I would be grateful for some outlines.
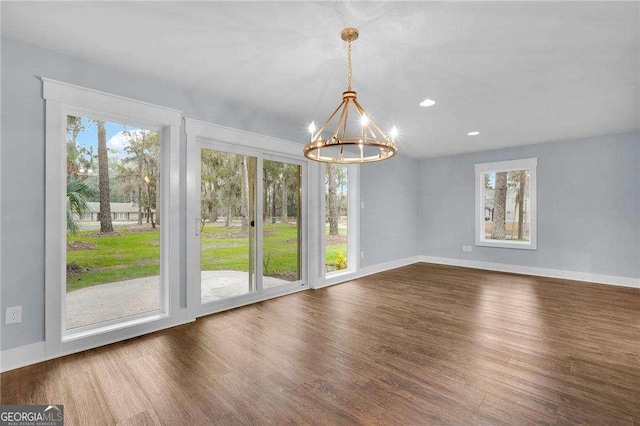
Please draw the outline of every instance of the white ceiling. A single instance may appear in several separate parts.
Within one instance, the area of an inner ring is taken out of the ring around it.
[[[344,26],[356,26],[361,38],[353,44],[354,83],[360,102],[383,127],[398,126],[401,132],[400,147],[404,154],[421,158],[542,142],[640,130],[640,2],[332,2],[310,3],[274,2],[129,2],[2,2],[2,35],[122,70],[148,76],[200,91],[208,91],[228,101],[242,103],[300,123],[300,138],[304,140],[306,125],[312,120],[323,121],[338,104],[346,84],[345,45],[338,35]],[[427,109],[417,105],[426,98],[433,98],[438,104]],[[468,131],[480,131],[480,136],[468,137]]]

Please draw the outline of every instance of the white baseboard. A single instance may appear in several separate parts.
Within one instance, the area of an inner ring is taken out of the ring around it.
[[[386,271],[413,264],[421,261],[421,256],[414,256],[408,258],[400,259],[376,265],[369,266],[361,269],[358,275],[362,277],[370,275],[377,273]]]
[[[1,371],[4,372],[46,360],[46,345],[44,341],[29,344],[6,350],[0,351],[0,361]]]
[[[616,276],[589,273],[554,269],[514,265],[479,261],[427,256],[420,256],[420,261],[422,262],[465,267],[487,270],[545,277],[557,278],[603,284],[636,288],[640,288],[640,278]]]

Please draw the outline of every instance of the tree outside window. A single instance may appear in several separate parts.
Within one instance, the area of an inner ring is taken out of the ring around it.
[[[535,249],[535,182],[537,159],[527,159],[492,163],[476,164],[476,245],[509,248],[520,248]]]

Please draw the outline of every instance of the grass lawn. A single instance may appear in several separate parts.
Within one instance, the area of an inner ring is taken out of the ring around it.
[[[82,231],[68,239],[68,246],[76,249],[67,249],[67,292],[93,285],[149,276],[159,275],[159,230],[136,230],[121,228],[111,235],[104,236],[95,231]],[[248,237],[242,235],[239,227],[225,228],[207,223],[201,234],[202,249],[201,264],[203,270],[225,270],[248,271]],[[264,233],[263,261],[264,275],[293,280],[297,280],[297,227],[293,224],[277,224],[265,223],[263,227]],[[327,263],[332,265],[341,250],[346,255],[346,242],[327,246]]]
[[[249,253],[248,245],[249,241],[248,237],[242,235],[240,227],[230,228],[224,228],[213,225],[206,225],[202,233],[201,270],[225,270],[248,271]],[[263,249],[264,257],[263,266],[265,275],[273,276],[288,273],[295,273],[297,269],[297,226],[293,224],[276,224],[264,223],[263,227],[264,233],[264,245]]]
[[[78,243],[85,243],[89,249],[67,250],[67,292],[92,285],[157,275],[159,274],[159,230],[134,231],[127,229],[120,229],[111,235],[103,236],[96,231],[81,231],[74,236],[67,238],[68,242],[72,240],[74,245]]]

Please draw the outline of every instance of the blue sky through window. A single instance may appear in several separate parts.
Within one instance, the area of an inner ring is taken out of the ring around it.
[[[137,129],[136,127],[122,124],[105,121],[107,145],[111,154],[121,157],[126,155],[124,148],[126,140],[122,133],[125,131],[133,131]],[[86,148],[93,151],[94,155],[97,154],[97,127],[93,120],[82,118],[81,121],[85,129],[79,133],[76,141],[78,148]]]
[[[485,174],[489,176],[487,189],[495,189],[495,180],[496,176],[495,172],[486,172]]]

